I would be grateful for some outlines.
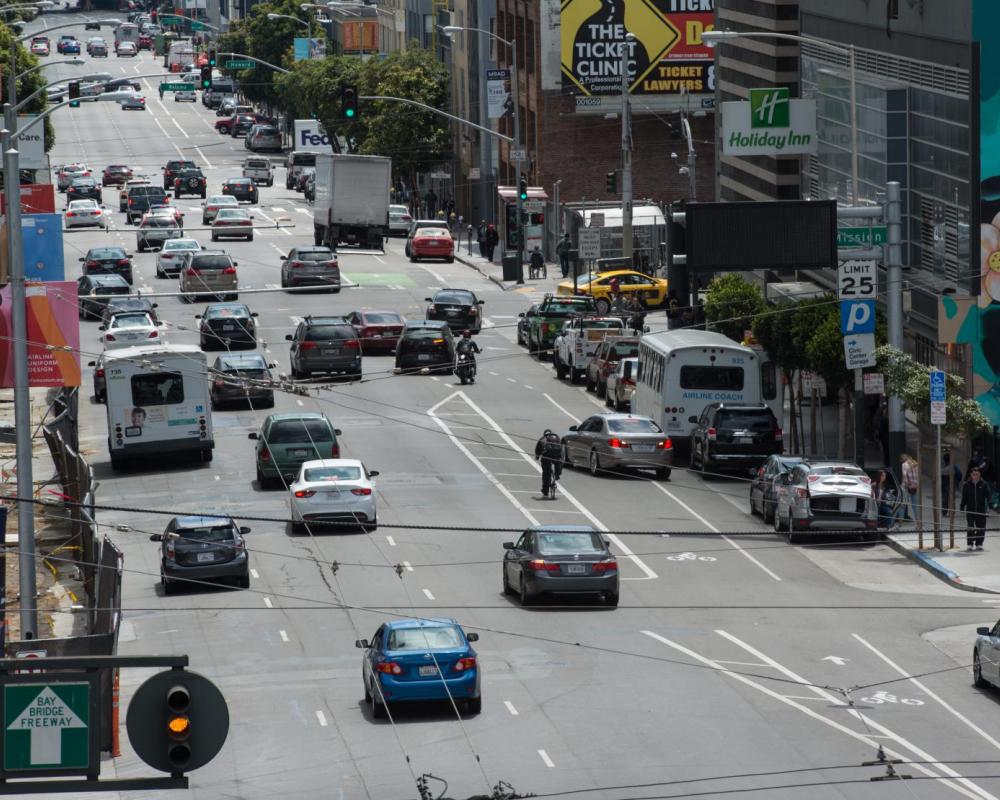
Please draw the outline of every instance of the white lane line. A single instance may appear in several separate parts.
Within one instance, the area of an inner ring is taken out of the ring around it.
[[[424,588],[422,590],[427,599],[433,601],[436,599],[435,597],[428,589]]]
[[[853,708],[847,708],[847,713],[859,720],[869,729],[877,730],[893,739],[899,745],[917,754],[920,760],[933,763],[938,769],[966,786],[979,797],[996,799],[993,795],[986,792],[967,779],[961,778],[960,774],[928,753],[922,750],[888,728]],[[802,685],[819,697],[835,704],[843,704],[844,700],[820,687],[812,685],[804,678],[735,636],[717,628],[716,633],[777,670],[790,679]],[[969,795],[959,787],[951,786],[958,792]]]
[[[902,676],[907,678],[918,688],[937,702],[954,716],[983,738],[996,749],[1000,750],[1000,742],[982,729],[946,702],[919,680],[913,677],[909,677],[909,674],[887,656],[857,634],[852,633],[852,637],[867,648]]]
[[[650,484],[673,500],[708,529],[717,534],[731,546],[741,553],[749,560],[776,581],[782,581],[780,577],[737,543],[728,537],[704,517],[698,513],[674,494],[656,481]]]
[[[525,388],[529,390],[533,390],[534,388],[534,387],[529,385],[525,385]]]
[[[278,247],[276,244],[272,243],[268,243],[270,247],[271,247],[281,255],[283,256],[284,254],[282,248]]]
[[[578,390],[587,400],[596,406],[602,409],[606,409],[605,404],[598,400],[587,392],[587,390],[583,387],[579,387]]]
[[[518,382],[516,380],[516,379],[507,377],[509,378],[505,379],[509,382],[514,383]]]
[[[537,479],[537,475],[528,473],[505,473],[495,472],[494,475],[501,477],[517,477],[526,478]]]
[[[296,207],[295,210],[301,213],[307,214],[311,214],[312,213],[310,209],[300,207]]]
[[[519,713],[512,703],[506,700],[503,702],[505,706],[511,715],[516,717]]]
[[[289,642],[289,638],[287,633],[284,629],[280,629],[282,630],[279,630],[279,635],[283,642]]]
[[[272,205],[272,210],[276,212],[285,213],[286,213],[286,209],[279,207],[273,207]]]
[[[414,570],[411,564],[407,561],[403,561],[402,563],[406,571],[413,572]]]
[[[321,710],[316,710],[315,714],[319,722],[320,726],[325,727],[328,725],[328,722],[323,711]]]
[[[570,510],[546,508],[534,508],[530,510],[539,513],[571,514],[578,515],[582,513],[582,512]],[[540,495],[538,499],[544,499]]]
[[[422,268],[431,274],[433,278],[439,282],[440,286],[447,286],[448,282],[439,274],[430,268],[426,266]]]
[[[547,393],[543,393],[543,396],[554,406],[577,424],[581,423],[581,418],[577,417],[566,409],[556,401]],[[525,388],[531,388],[530,386]]]
[[[265,596],[263,599],[264,604],[268,608],[273,608],[273,606],[272,602],[270,598]]]
[[[255,569],[251,568],[250,572],[252,577],[256,580],[259,579],[259,575],[257,571]]]
[[[860,733],[770,689],[762,684],[739,673],[728,670],[717,662],[652,631],[644,630],[641,633],[672,648],[677,651],[702,664],[717,670],[730,677],[786,705],[799,711],[805,715],[834,729],[874,749],[878,747],[878,743],[866,733]],[[977,800],[986,795],[975,794],[951,781],[944,779],[939,782],[967,797]],[[908,762],[907,766],[916,769],[929,776],[937,778],[941,776],[921,764]],[[903,753],[885,747],[885,752],[890,757],[913,761]],[[890,738],[899,741],[897,737],[883,727],[866,718],[868,724],[882,731]],[[841,700],[830,696],[834,703],[842,704]],[[910,746],[915,753],[923,752]],[[922,760],[935,761],[932,757]]]
[[[770,666],[766,664],[757,662],[749,662],[715,659],[715,662],[719,664],[725,664],[739,666],[745,666],[755,668],[765,668]]]
[[[298,400],[296,401],[299,406],[304,406],[304,402],[300,399],[296,399]]]
[[[206,167],[210,169],[214,168],[212,164],[202,151],[201,147],[196,145],[194,149],[198,154],[204,161],[206,165]]]
[[[169,117],[173,123],[180,131],[186,138],[190,138],[189,134],[185,131],[175,117],[171,116]]]
[[[479,459],[457,440],[444,421],[437,418],[435,412],[437,408],[454,399],[461,399],[491,427],[511,450],[520,454],[522,458],[536,473],[541,474],[541,466],[483,410],[467,396],[465,392],[458,390],[430,408],[427,413],[448,435],[452,441],[508,499],[534,526],[538,524],[531,512],[515,498],[500,481],[488,472]],[[564,488],[561,495],[568,501],[598,529],[606,534],[608,539],[613,542],[623,555],[633,561],[645,575],[645,578],[628,578],[624,580],[650,580],[658,577],[618,536],[614,534],[572,494]]]
[[[544,749],[537,750],[538,754],[545,765],[550,768],[553,768],[555,765]]]
[[[215,481],[219,481],[221,480],[221,476],[217,475],[213,476],[213,478]]]
[[[376,255],[372,256],[379,262],[385,265],[386,261],[380,257]]]
[[[489,371],[489,374],[492,376],[498,376],[498,373],[493,371]]]
[[[389,545],[395,547],[396,543],[394,539],[391,535],[386,535],[386,539]]]

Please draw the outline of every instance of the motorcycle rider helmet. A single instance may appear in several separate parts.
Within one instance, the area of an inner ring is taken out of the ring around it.
[[[463,331],[462,336],[465,339],[470,339],[471,337],[471,331],[467,329]]]

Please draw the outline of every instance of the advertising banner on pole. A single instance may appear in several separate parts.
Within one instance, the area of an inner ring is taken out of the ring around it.
[[[303,37],[296,37],[294,40],[294,61],[306,60],[325,57],[326,51],[325,42],[323,39]]]
[[[22,184],[20,188],[21,208],[22,214],[36,214],[55,213],[55,187],[51,184]],[[6,214],[6,196],[0,192],[0,214]]]
[[[80,334],[76,281],[59,281],[47,283],[28,283],[26,290],[29,382],[31,387],[50,387],[79,386],[81,382],[80,354]],[[0,292],[0,388],[13,388],[11,300],[11,288],[8,284]]]
[[[511,74],[509,69],[491,69],[486,71],[487,101],[488,115],[489,119],[499,119],[511,115],[513,109],[511,87]]]
[[[16,138],[16,146],[19,152],[19,168],[24,169],[44,169],[47,165],[44,148],[44,125],[37,125],[25,134],[19,134]],[[18,115],[19,123],[19,130],[24,128],[28,124],[38,115]]]

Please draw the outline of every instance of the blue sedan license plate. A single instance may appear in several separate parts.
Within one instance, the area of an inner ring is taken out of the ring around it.
[[[438,670],[436,666],[430,665],[428,666],[420,666],[418,672],[421,677],[426,677],[435,676],[438,674]]]

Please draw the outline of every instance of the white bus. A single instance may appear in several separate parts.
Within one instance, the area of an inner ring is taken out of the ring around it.
[[[139,37],[140,33],[137,25],[133,23],[124,22],[116,26],[114,34],[115,36],[115,45],[116,49],[123,42],[131,42],[138,47]]]
[[[782,399],[776,366],[763,351],[740,344],[719,333],[701,330],[683,329],[643,336],[639,346],[639,367],[632,404],[632,412],[648,416],[658,422],[676,444],[687,446],[698,418],[707,405],[714,402],[749,403],[767,403],[779,421],[783,419]]]
[[[125,348],[105,352],[103,357],[106,382],[106,401],[109,451],[112,465],[116,469],[133,459],[157,459],[169,454],[189,454],[204,462],[211,461],[214,445],[206,355],[197,346],[160,344]]]

